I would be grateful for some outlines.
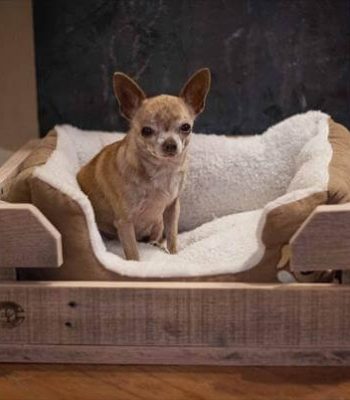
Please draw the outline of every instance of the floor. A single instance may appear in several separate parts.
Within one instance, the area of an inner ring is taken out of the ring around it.
[[[100,366],[31,365],[20,365],[0,364],[0,400],[100,400],[142,400],[146,399],[159,400],[205,399],[226,400],[258,400],[262,399],[277,400],[350,400],[350,368],[284,368],[273,367],[266,368],[200,367]]]

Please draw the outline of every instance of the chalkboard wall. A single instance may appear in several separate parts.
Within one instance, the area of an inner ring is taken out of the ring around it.
[[[113,71],[122,71],[135,78],[149,95],[164,93],[177,94],[185,80],[199,67],[208,66],[212,72],[212,88],[205,113],[198,119],[196,131],[232,134],[258,133],[287,116],[310,109],[320,109],[331,114],[339,121],[350,126],[350,0],[142,0],[33,0],[40,129],[43,134],[56,123],[70,123],[85,129],[119,130],[126,128],[126,124],[118,114],[111,83]]]

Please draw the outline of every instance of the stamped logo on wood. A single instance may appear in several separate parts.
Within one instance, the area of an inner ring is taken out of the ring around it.
[[[13,302],[0,302],[0,327],[3,328],[13,328],[21,324],[24,320],[25,319],[24,312],[23,308],[18,304]]]

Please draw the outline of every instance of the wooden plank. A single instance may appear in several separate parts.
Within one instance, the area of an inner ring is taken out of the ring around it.
[[[14,268],[19,267],[23,268],[46,267],[59,267],[63,262],[61,236],[57,230],[36,207],[30,204],[13,204],[0,201],[0,268]]]
[[[12,344],[112,345],[117,346],[198,347],[265,348],[350,348],[350,287],[343,285],[316,284],[310,285],[250,285],[231,283],[153,283],[124,284],[117,282],[84,284],[59,282],[54,284],[50,283],[0,283],[0,315],[16,315],[16,304],[21,311],[13,318],[18,324],[5,320],[0,326],[0,344]],[[11,312],[5,312],[8,306]]]
[[[9,158],[0,168],[0,200],[6,197],[10,189],[11,184],[14,178],[17,174],[20,166],[23,162],[36,147],[40,144],[40,140],[36,139],[28,142]],[[3,268],[0,261],[0,280],[16,280],[16,274],[15,269],[11,268]],[[3,244],[0,239],[1,246],[0,251],[3,246]]]
[[[29,155],[40,143],[40,139],[36,139],[30,141],[22,147],[9,158],[0,168],[0,199],[5,198],[9,190],[13,178],[17,175],[19,167],[22,163]]]
[[[350,270],[350,203],[336,205],[326,205],[318,206],[303,224],[295,234],[291,240],[291,248],[292,252],[291,263],[291,269],[295,271],[313,271],[333,269],[338,270]]]
[[[13,268],[0,268],[0,281],[16,281],[17,277],[16,270]]]
[[[0,362],[11,363],[39,363],[90,364],[119,364],[130,365],[135,364],[158,365],[189,365],[254,366],[346,366],[350,366],[350,348],[301,348],[296,347],[286,348],[269,347],[265,348],[199,347],[170,347],[150,346],[146,347],[134,346],[108,346],[44,345],[0,345]]]

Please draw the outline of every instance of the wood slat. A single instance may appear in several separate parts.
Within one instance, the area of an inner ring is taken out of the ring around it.
[[[238,366],[286,366],[290,365],[297,366],[350,366],[350,348],[301,348],[296,347],[288,348],[276,348],[272,347],[264,348],[201,347],[167,347],[151,346],[147,347],[131,346],[108,346],[64,345],[12,345],[0,345],[0,362],[13,363],[39,363],[90,364],[121,364],[130,365],[134,364],[163,365],[214,365],[227,366],[231,365]]]
[[[28,142],[9,158],[0,168],[0,200],[6,197],[10,189],[13,179],[17,174],[20,166],[22,163],[36,147],[40,144],[40,140],[36,139]],[[15,269],[11,268],[3,268],[0,261],[0,280],[16,280],[16,274]],[[4,245],[0,239],[0,252]]]
[[[318,206],[303,224],[295,234],[291,240],[291,248],[292,252],[291,263],[291,269],[295,271],[312,271],[333,269],[338,270],[350,270],[350,203],[336,205],[326,205]]]
[[[0,168],[0,199],[5,198],[8,192],[13,179],[17,175],[19,167],[23,161],[27,158],[32,151],[40,145],[40,139],[35,139],[28,142],[11,156]]]
[[[14,268],[19,267],[23,268],[46,267],[59,267],[63,263],[61,236],[57,230],[36,207],[30,204],[12,204],[0,201],[0,268]]]
[[[0,283],[0,315],[7,315],[1,305],[6,308],[6,304],[15,303],[23,311],[18,318],[25,317],[17,326],[11,327],[11,321],[0,323],[0,343],[5,344],[113,345],[118,346],[199,347],[264,348],[350,348],[350,287],[343,285],[316,284],[312,285],[250,285],[230,283],[157,283],[122,284],[116,283],[61,283],[15,283]]]

